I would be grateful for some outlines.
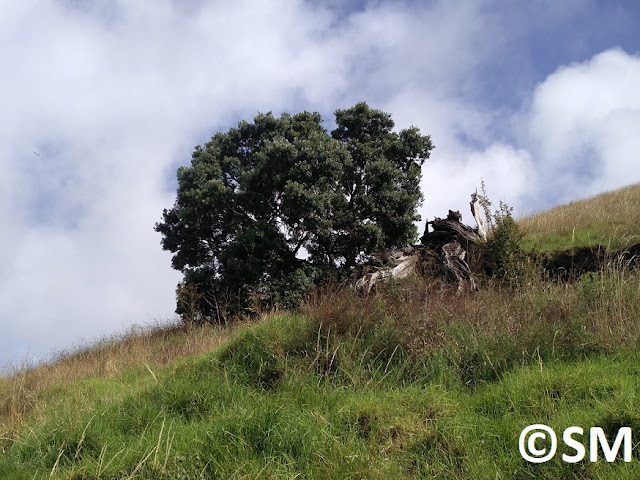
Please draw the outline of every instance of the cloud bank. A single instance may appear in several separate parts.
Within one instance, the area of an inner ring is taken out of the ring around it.
[[[188,163],[193,146],[261,111],[319,110],[331,129],[332,111],[363,100],[392,114],[399,129],[413,124],[432,136],[436,148],[424,169],[422,218],[445,215],[450,207],[466,213],[469,194],[484,177],[491,193],[524,212],[640,180],[638,127],[640,123],[640,57],[621,48],[598,49],[568,43],[557,48],[566,56],[551,69],[538,72],[535,67],[546,62],[525,30],[527,13],[487,2],[376,2],[337,8],[300,1],[179,2],[101,1],[93,3],[27,0],[7,6],[0,21],[1,62],[0,189],[0,316],[3,332],[0,342],[0,364],[17,364],[27,355],[37,360],[56,350],[139,323],[171,318],[174,307],[174,288],[181,276],[170,269],[170,255],[160,250],[160,238],[152,227],[175,197],[175,168]],[[550,24],[560,27],[570,18],[583,18],[590,2],[575,2],[545,9]]]

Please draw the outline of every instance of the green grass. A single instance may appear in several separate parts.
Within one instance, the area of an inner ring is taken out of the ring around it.
[[[616,432],[618,424],[640,428],[638,354],[633,348],[611,354],[603,347],[584,350],[578,345],[555,346],[533,333],[507,349],[504,338],[486,336],[462,322],[450,325],[447,342],[437,350],[412,351],[397,324],[381,315],[387,308],[370,306],[358,325],[324,325],[307,315],[276,314],[257,326],[242,329],[226,344],[205,355],[187,358],[152,373],[143,366],[114,379],[89,379],[45,392],[46,405],[22,425],[12,438],[1,442],[0,478],[90,479],[95,478],[374,478],[638,478],[640,462],[563,464],[558,458],[544,465],[527,464],[518,454],[518,435],[530,423],[546,423],[560,432],[568,426],[602,426]]]
[[[582,228],[568,229],[559,229],[558,231],[547,233],[527,233],[523,239],[522,246],[525,251],[538,252],[544,252],[590,247],[601,245],[606,247],[613,251],[626,247],[634,243],[640,243],[640,238],[637,234],[629,235],[626,230],[620,230],[620,233],[610,233],[609,225],[603,224]]]

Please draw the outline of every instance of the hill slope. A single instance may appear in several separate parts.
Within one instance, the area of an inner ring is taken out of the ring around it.
[[[0,379],[0,478],[167,478],[639,478],[640,450],[633,448],[633,461],[564,463],[559,455],[544,465],[524,462],[517,445],[521,429],[532,423],[547,423],[559,432],[570,425],[602,427],[612,440],[621,425],[640,433],[640,375],[637,367],[640,356],[640,279],[637,272],[614,270],[584,277],[574,284],[562,285],[532,278],[516,289],[492,284],[473,295],[455,296],[424,279],[411,279],[376,295],[361,297],[346,291],[326,291],[312,299],[301,313],[269,313],[253,324],[228,328],[170,329],[132,335],[61,357],[56,363]],[[611,206],[607,223],[574,220],[576,229],[593,229],[602,235],[615,235],[614,218],[628,218],[630,213],[615,213]],[[556,234],[552,221],[541,215],[535,220],[545,234]],[[624,196],[639,189],[635,185],[617,192]],[[580,438],[588,451],[589,439]]]
[[[520,225],[526,235],[525,242],[526,247],[543,251],[564,248],[591,246],[598,244],[608,246],[612,249],[622,248],[640,242],[640,182],[611,192],[607,192],[590,198],[577,201],[519,220]]]

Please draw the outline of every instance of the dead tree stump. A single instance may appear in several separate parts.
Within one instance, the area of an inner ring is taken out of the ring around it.
[[[436,218],[432,221],[428,221],[420,245],[411,246],[397,252],[382,252],[381,258],[385,258],[386,266],[360,278],[355,285],[357,290],[369,293],[379,284],[394,279],[399,279],[407,277],[413,273],[420,260],[429,260],[436,263],[444,279],[450,283],[457,283],[457,293],[477,290],[476,284],[466,260],[467,252],[470,245],[483,240],[486,233],[484,225],[480,219],[476,195],[472,193],[471,209],[479,228],[473,228],[462,223],[462,216],[459,211],[450,211],[445,219]]]
[[[458,286],[457,293],[477,290],[476,284],[466,260],[466,251],[470,244],[483,240],[478,230],[462,223],[462,215],[457,211],[450,211],[446,219],[436,218],[432,221],[428,222],[423,236],[421,240],[423,246],[439,254],[445,273],[445,279],[451,282],[457,282]],[[433,231],[428,231],[430,226]]]

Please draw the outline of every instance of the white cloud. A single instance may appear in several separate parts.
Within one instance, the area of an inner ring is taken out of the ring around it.
[[[466,202],[471,191],[484,179],[494,203],[501,199],[514,206],[518,215],[528,214],[540,209],[640,181],[640,90],[640,58],[616,48],[595,55],[586,61],[561,67],[537,86],[522,109],[501,122],[514,125],[519,140],[513,143],[495,142],[487,146],[463,144],[454,132],[463,132],[473,139],[491,138],[492,123],[500,122],[498,113],[489,114],[469,104],[443,103],[429,110],[436,113],[422,115],[423,124],[439,121],[435,138],[445,142],[444,152],[435,150],[431,161],[425,165],[423,187],[426,198],[423,216],[445,215],[449,208],[459,209],[463,214],[469,211]],[[420,117],[422,103],[406,101],[399,104],[401,113],[416,108]]]
[[[512,206],[521,207],[532,192],[532,188],[537,184],[537,172],[532,162],[530,153],[525,150],[517,149],[510,145],[496,143],[481,151],[468,151],[460,156],[465,160],[460,161],[460,157],[456,158],[438,157],[424,167],[425,180],[422,187],[426,197],[423,217],[444,216],[449,209],[458,210],[463,214],[463,221],[474,224],[469,209],[470,194],[476,190],[480,191],[480,180],[484,180],[490,198],[496,207],[501,200]]]
[[[559,197],[565,200],[621,186],[640,179],[640,140],[637,133],[640,127],[640,57],[628,54],[617,48],[597,54],[589,60],[560,68],[537,87],[533,94],[531,111],[524,125],[530,133],[531,148],[536,150],[536,160],[541,166],[540,170],[545,172],[545,188],[563,192]]]

